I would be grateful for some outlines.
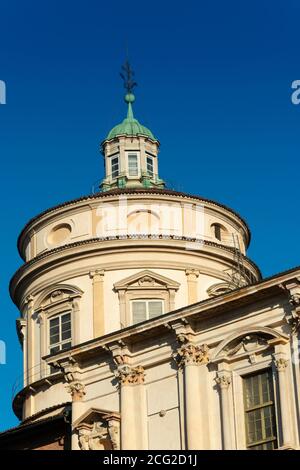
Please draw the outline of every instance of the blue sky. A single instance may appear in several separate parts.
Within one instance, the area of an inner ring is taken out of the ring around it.
[[[1,0],[0,79],[7,83],[7,105],[0,105],[1,209],[2,216],[1,243],[1,274],[0,293],[1,305],[0,338],[7,344],[7,365],[0,365],[0,430],[18,423],[11,410],[11,390],[14,382],[21,373],[21,353],[15,330],[15,323],[18,313],[8,295],[8,284],[11,276],[21,263],[16,248],[17,236],[28,219],[50,206],[91,192],[94,182],[103,178],[103,164],[98,145],[111,127],[123,119],[126,111],[119,71],[128,49],[139,86],[136,90],[135,116],[161,140],[160,174],[176,189],[201,195],[228,205],[241,214],[248,222],[252,231],[252,242],[248,254],[260,267],[265,277],[300,264],[298,197],[299,187],[300,107],[291,103],[291,82],[300,78],[299,45],[299,23],[300,5],[297,0],[278,2],[267,0],[206,2],[197,0],[175,1],[123,2],[76,1]]]

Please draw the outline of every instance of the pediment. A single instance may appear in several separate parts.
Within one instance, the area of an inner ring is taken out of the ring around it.
[[[119,421],[120,417],[119,413],[107,410],[100,409],[96,408],[89,408],[86,412],[81,415],[73,424],[74,428],[78,428],[79,426],[84,424],[92,426],[95,422],[98,422],[104,425],[109,419],[114,419]]]
[[[120,450],[120,414],[116,412],[95,408],[90,408],[84,413],[74,422],[73,427],[78,436],[79,447],[83,450]]]
[[[35,309],[41,308],[39,307],[45,308],[51,305],[69,300],[75,297],[82,297],[83,291],[77,287],[71,285],[63,284],[56,284],[58,285],[53,285],[43,291],[43,292],[37,299],[35,305]]]
[[[232,335],[224,340],[220,344],[216,349],[211,359],[211,362],[217,361],[217,362],[225,358],[230,361],[243,356],[250,356],[260,352],[274,345],[276,342],[280,343],[284,343],[288,341],[288,337],[268,327],[249,327],[246,329],[242,329],[236,332]]]
[[[180,284],[172,279],[166,277],[148,270],[144,270],[140,272],[126,278],[114,284],[114,289],[117,291],[122,289],[126,290],[135,289],[171,289],[178,290]]]

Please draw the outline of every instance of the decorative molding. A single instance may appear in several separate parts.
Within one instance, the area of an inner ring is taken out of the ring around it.
[[[44,309],[66,302],[73,302],[74,299],[82,297],[83,291],[77,287],[67,284],[58,284],[54,283],[46,288],[42,292],[37,299],[35,306],[35,310]]]
[[[80,379],[81,373],[80,367],[76,361],[70,356],[68,361],[60,364],[58,363],[54,363],[53,366],[61,370],[63,374],[65,382],[67,382],[66,389],[71,395],[73,402],[77,401],[81,401],[84,397],[86,393],[85,386]]]
[[[115,376],[119,379],[120,383],[122,386],[131,385],[137,385],[144,384],[145,378],[145,372],[143,367],[142,366],[132,367],[127,364],[126,364],[119,366],[115,373]]]
[[[285,371],[288,365],[288,360],[285,359],[281,357],[282,358],[275,359],[275,365],[279,373],[280,372]]]
[[[296,278],[279,285],[287,293],[288,297],[288,301],[292,311],[285,316],[287,322],[291,327],[291,335],[295,334],[299,331],[300,327],[300,278]]]
[[[222,283],[218,283],[214,284],[207,289],[207,291],[206,291],[209,297],[216,297],[216,296],[225,294],[230,292],[234,289],[231,287],[230,287],[229,283],[225,282],[220,282]]]
[[[283,335],[268,327],[249,327],[238,330],[222,341],[216,348],[211,358],[211,362],[229,362],[241,359],[243,357],[247,357],[251,362],[255,362],[254,355],[261,353],[264,350],[272,347],[278,344],[283,344],[289,341],[288,336]]]
[[[178,282],[166,277],[148,270],[143,270],[120,281],[114,284],[115,291],[121,290],[138,289],[152,289],[150,288],[158,289],[156,288],[173,289],[178,290],[180,286]]]
[[[120,450],[120,417],[119,413],[94,408],[90,408],[79,418],[73,423],[73,429],[77,432],[78,436],[79,446],[81,450]]]
[[[209,361],[209,349],[207,345],[203,344],[199,346],[191,343],[186,343],[182,347],[178,349],[175,359],[179,367],[193,365],[206,365]]]
[[[77,382],[73,381],[75,382],[71,382],[66,386],[66,390],[71,394],[73,402],[74,401],[81,401],[85,395],[86,393],[85,389],[85,385],[81,382]]]
[[[230,384],[231,384],[231,377],[229,373],[227,372],[219,372],[216,378],[215,377],[215,382],[218,384],[221,389],[228,389]]]
[[[200,274],[200,271],[196,269],[190,268],[192,269],[186,269],[185,272],[186,276],[191,280],[195,280],[196,281]]]

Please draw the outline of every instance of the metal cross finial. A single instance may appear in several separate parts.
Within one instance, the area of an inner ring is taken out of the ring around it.
[[[135,82],[134,77],[135,74],[132,69],[128,60],[126,60],[126,61],[122,67],[122,71],[120,75],[124,82],[124,86],[128,93],[131,94],[135,86],[137,86],[137,82]]]

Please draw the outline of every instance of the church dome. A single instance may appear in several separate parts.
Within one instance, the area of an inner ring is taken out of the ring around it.
[[[123,122],[115,126],[109,133],[106,138],[106,140],[110,140],[120,135],[125,135],[132,136],[143,135],[148,137],[154,140],[158,140],[154,136],[152,132],[146,127],[140,124],[138,120],[134,118],[132,107],[132,103],[135,101],[135,97],[131,92],[125,95],[125,100],[128,104],[128,110],[127,117],[123,121]]]

